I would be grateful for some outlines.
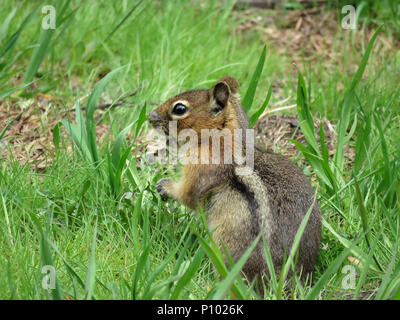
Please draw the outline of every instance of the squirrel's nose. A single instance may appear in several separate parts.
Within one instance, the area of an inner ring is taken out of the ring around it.
[[[150,112],[149,117],[149,121],[151,124],[155,124],[160,122],[161,120],[161,118],[158,112],[154,110],[155,111]]]

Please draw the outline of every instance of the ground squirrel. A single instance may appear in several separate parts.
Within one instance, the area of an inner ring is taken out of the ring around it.
[[[179,182],[163,178],[157,184],[157,190],[163,199],[172,198],[195,210],[199,203],[207,206],[206,211],[208,228],[213,231],[213,237],[219,245],[224,244],[234,260],[238,260],[259,234],[262,231],[266,239],[278,276],[281,269],[284,258],[289,254],[294,238],[301,222],[314,200],[314,193],[307,178],[297,166],[283,156],[265,151],[255,145],[253,154],[254,164],[251,174],[237,174],[237,169],[240,165],[235,162],[218,164],[192,163],[184,164],[182,177]],[[232,131],[249,129],[248,119],[243,108],[237,91],[239,86],[238,80],[230,76],[225,76],[209,89],[184,92],[172,98],[150,113],[149,120],[153,127],[169,134],[169,122],[176,121],[177,134],[189,128],[200,137],[202,130],[212,129]],[[316,262],[320,244],[321,228],[321,213],[316,201],[299,246],[298,263],[303,275],[313,271]],[[268,273],[263,242],[260,241],[243,268],[246,277],[250,280]],[[199,160],[205,149],[210,149],[210,144],[205,144],[205,139],[199,139],[188,150],[193,151],[197,148]],[[219,149],[222,153],[221,159],[226,151],[226,145],[222,143]],[[249,148],[245,142],[245,133],[241,141],[243,149]]]

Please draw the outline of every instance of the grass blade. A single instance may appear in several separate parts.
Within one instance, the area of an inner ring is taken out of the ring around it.
[[[339,268],[350,252],[350,248],[345,248],[342,252],[329,266],[318,280],[316,283],[308,293],[305,298],[307,300],[311,300],[316,299],[318,295],[329,280],[330,275],[336,272]]]
[[[266,58],[266,54],[267,50],[266,45],[265,45],[262,52],[255,70],[246,93],[242,102],[243,106],[243,107],[247,113],[250,111],[254,98],[256,90],[264,65]]]
[[[137,299],[137,295],[139,290],[139,279],[141,279],[142,274],[148,262],[148,259],[150,251],[150,245],[148,245],[143,251],[139,258],[134,275],[133,279],[132,290],[132,299],[135,300]]]
[[[128,12],[118,23],[112,30],[105,39],[104,41],[106,42],[121,26],[131,15],[139,6],[143,1],[144,0],[139,0],[138,2],[133,5],[133,6]]]
[[[87,270],[85,286],[85,298],[86,300],[90,300],[93,298],[93,294],[96,281],[96,264],[95,253],[96,249],[97,231],[97,221],[96,221],[93,233],[92,243],[90,253],[89,265]]]
[[[303,76],[298,68],[298,76],[297,99],[297,109],[299,117],[300,126],[303,133],[306,139],[307,143],[313,154],[319,155],[319,150],[315,134],[313,118],[310,111],[307,90]]]
[[[336,153],[334,159],[336,166],[338,170],[338,175],[341,175],[342,173],[344,162],[344,156],[343,151],[345,135],[348,128],[349,123],[350,119],[350,112],[351,102],[353,98],[355,89],[357,85],[360,81],[365,69],[376,38],[382,27],[381,25],[376,31],[372,37],[368,45],[361,62],[348,90],[346,91],[344,100],[342,106],[340,121],[338,131],[337,144],[337,148]]]
[[[259,118],[263,113],[268,105],[269,102],[272,94],[272,85],[270,85],[267,95],[267,96],[264,102],[260,108],[259,110],[258,110],[250,116],[250,128],[252,128],[255,124]]]
[[[95,87],[88,100],[86,111],[86,132],[89,150],[93,160],[94,164],[97,165],[99,161],[99,153],[97,148],[96,139],[96,133],[94,117],[94,111],[97,104],[99,100],[101,95],[105,89],[106,86],[110,81],[123,67],[119,67],[109,73],[102,79],[97,83]]]
[[[20,35],[25,27],[35,14],[36,10],[40,7],[43,2],[42,0],[39,5],[34,8],[31,12],[24,20],[21,24],[17,31],[8,39],[4,46],[0,48],[0,58],[2,58],[7,52],[12,50],[16,44]]]
[[[286,262],[282,268],[281,273],[278,284],[277,293],[277,299],[282,299],[283,288],[284,282],[285,281],[289,271],[290,266],[291,266],[294,261],[295,256],[300,243],[301,238],[307,225],[310,216],[314,207],[316,199],[316,194],[315,194],[313,203],[312,204],[308,210],[308,211],[304,217],[298,229],[291,248],[289,256]]]
[[[38,40],[39,45],[34,50],[24,77],[24,84],[31,82],[44,59],[51,46],[50,47],[52,37],[55,32],[55,29],[48,28],[50,29],[42,29],[39,38],[39,42]],[[65,12],[66,7],[70,0],[66,0],[63,6],[64,0],[57,0],[55,7],[55,11],[57,14],[57,20],[62,22],[62,17]],[[61,23],[57,26],[59,27]]]
[[[33,82],[31,82],[13,88],[4,90],[1,92],[0,93],[0,99],[2,99],[8,96],[12,93],[16,91],[24,88],[30,85]]]
[[[368,246],[369,250],[371,250],[370,230],[368,226],[368,222],[367,213],[366,209],[364,205],[363,198],[361,194],[361,192],[357,179],[355,175],[353,175],[353,177],[355,185],[356,193],[358,200],[360,212],[361,219],[366,241]],[[384,271],[382,267],[377,259],[375,254],[373,254],[373,258],[376,264],[380,271]]]
[[[204,252],[202,248],[199,248],[196,253],[185,272],[182,276],[177,283],[173,292],[170,298],[172,300],[178,299],[180,293],[183,289],[190,281],[193,277],[195,273],[198,269],[200,265],[202,259],[204,255]]]
[[[242,256],[237,262],[232,269],[225,278],[224,280],[219,283],[215,293],[213,297],[211,298],[214,300],[219,300],[224,298],[227,294],[230,289],[231,288],[234,281],[239,274],[245,264],[258,243],[261,237],[261,233],[253,242],[250,246],[245,252]]]
[[[41,232],[41,242],[40,246],[41,250],[41,255],[42,265],[45,266],[52,266],[55,268],[51,254],[49,246],[49,243],[47,233],[45,234]],[[51,293],[54,300],[60,300],[62,299],[61,290],[58,281],[57,277],[55,274],[56,279],[55,280],[55,289],[51,289]]]

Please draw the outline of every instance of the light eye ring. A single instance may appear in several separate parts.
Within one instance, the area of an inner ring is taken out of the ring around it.
[[[186,113],[188,109],[186,105],[181,102],[179,102],[175,104],[172,110],[172,114],[177,116],[181,116],[185,114]]]

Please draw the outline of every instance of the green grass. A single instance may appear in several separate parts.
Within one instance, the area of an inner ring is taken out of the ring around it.
[[[398,34],[398,21],[389,6],[378,6],[361,13],[359,34],[385,23],[375,40],[358,45],[352,31],[339,30],[332,40],[340,58],[338,64],[323,58],[297,66],[298,72],[294,76],[290,56],[280,55],[273,43],[266,42],[262,31],[235,33],[238,22],[230,13],[231,5],[221,8],[218,1],[201,1],[201,5],[195,6],[186,1],[145,1],[53,1],[59,12],[56,30],[41,31],[41,2],[5,1],[0,14],[0,110],[10,109],[23,112],[22,103],[34,103],[35,94],[48,93],[57,98],[48,107],[51,115],[61,122],[53,128],[44,122],[42,135],[49,129],[53,130],[53,141],[47,141],[56,149],[51,155],[45,172],[37,173],[30,165],[16,160],[15,155],[0,161],[0,299],[202,299],[225,298],[259,299],[258,294],[245,285],[238,273],[247,256],[228,269],[222,262],[222,256],[205,227],[204,216],[198,218],[188,209],[174,201],[162,202],[155,190],[155,183],[165,175],[175,175],[172,167],[145,162],[143,137],[148,130],[147,114],[159,103],[183,90],[208,87],[226,73],[235,76],[241,84],[240,91],[253,125],[265,108],[287,97],[291,97],[287,104],[295,103],[306,145],[294,142],[300,150],[295,159],[312,181],[323,215],[322,247],[315,273],[304,288],[297,278],[285,279],[295,257],[291,251],[281,277],[270,280],[265,290],[267,299],[314,299],[355,298],[363,291],[369,299],[400,299],[400,262],[399,258],[400,218],[400,122],[399,79],[400,55],[398,50],[384,50],[378,39]],[[324,131],[314,131],[313,119],[327,117],[335,125],[338,141],[336,154],[329,156]],[[363,264],[357,266],[356,289],[342,289],[342,268],[349,264],[348,257],[354,257]],[[95,110],[99,100],[112,102],[137,90],[129,100],[133,107],[109,109],[99,117]],[[57,288],[49,291],[42,289],[42,265],[54,265],[57,272]],[[110,124],[110,130],[103,142],[96,139],[95,126],[100,123]],[[0,131],[0,139],[9,139],[8,130],[12,120]],[[354,160],[347,156],[348,147],[355,150]],[[76,109],[75,116],[65,115],[64,110]],[[272,268],[268,252],[266,247],[267,264]]]

